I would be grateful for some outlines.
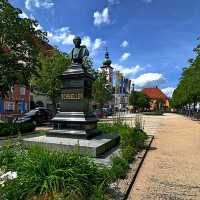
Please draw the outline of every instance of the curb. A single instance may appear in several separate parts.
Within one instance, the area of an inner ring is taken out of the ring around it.
[[[124,200],[125,200],[127,199],[129,195],[133,185],[136,179],[140,169],[141,168],[145,158],[150,147],[154,138],[153,134],[152,136],[150,136],[151,138],[147,145],[147,148],[143,151],[145,151],[143,156],[140,161],[136,171],[133,177],[132,181],[129,186],[124,198]]]
[[[130,168],[128,172],[127,173],[127,177],[124,179],[120,179],[114,183],[111,184],[109,189],[110,191],[114,196],[113,200],[126,200],[128,197],[134,183],[136,179],[140,169],[143,163],[149,149],[151,145],[154,138],[154,136],[153,135],[149,135],[149,137],[146,142],[147,148],[137,154],[136,159],[130,164]]]

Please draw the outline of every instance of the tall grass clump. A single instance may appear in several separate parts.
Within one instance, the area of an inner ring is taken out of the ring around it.
[[[100,123],[98,124],[98,128],[104,133],[120,134],[120,154],[113,157],[112,159],[112,163],[110,173],[114,181],[115,180],[125,177],[126,173],[129,168],[129,163],[133,160],[135,155],[141,150],[145,148],[145,142],[147,138],[147,134],[143,131],[144,127],[144,123],[142,117],[138,115],[135,119],[135,127],[132,127],[126,123],[123,122],[123,120],[114,121],[113,123]]]
[[[62,199],[79,200],[83,199],[88,200],[97,188],[102,192],[108,183],[108,174],[108,170],[104,166],[95,164],[92,159],[81,155],[77,152],[68,153],[60,151],[52,151],[39,145],[33,145],[26,147],[20,145],[13,147],[5,145],[4,150],[0,151],[0,167],[5,171],[17,171],[17,178],[13,180],[5,182],[3,186],[0,187],[0,199],[24,200],[29,199],[29,200],[38,199]]]
[[[134,121],[135,128],[139,130],[144,130],[144,121],[143,117],[139,114],[136,114]]]

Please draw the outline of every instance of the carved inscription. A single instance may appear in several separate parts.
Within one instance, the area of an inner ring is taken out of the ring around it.
[[[79,90],[67,90],[69,91],[65,91],[63,94],[63,100],[79,100],[83,99],[83,91]]]

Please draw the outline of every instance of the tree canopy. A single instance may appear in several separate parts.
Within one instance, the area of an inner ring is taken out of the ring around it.
[[[56,102],[57,104],[61,95],[61,80],[59,80],[58,76],[62,74],[68,67],[70,64],[70,59],[68,55],[60,52],[56,49],[53,54],[49,57],[42,54],[40,54],[39,59],[41,63],[41,67],[37,69],[37,74],[39,74],[39,76],[37,75],[33,77],[32,82],[31,84],[35,92],[35,93],[47,96],[52,102],[54,109],[53,107],[54,111],[56,107]]]
[[[17,82],[22,84],[27,85],[30,80],[33,73],[35,73],[40,65],[38,58],[39,49],[37,43],[41,41],[47,41],[46,34],[40,30],[36,29],[38,25],[37,21],[31,19],[25,18],[21,18],[20,15],[23,12],[19,9],[14,7],[6,0],[0,0],[0,96],[5,95],[8,90]]]
[[[92,95],[95,102],[99,103],[101,107],[107,102],[111,100],[112,98],[112,91],[110,86],[106,78],[106,75],[102,72],[96,72],[95,75],[96,75],[96,79],[93,84],[92,91]]]
[[[195,110],[197,102],[200,101],[200,45],[198,45],[194,50],[196,57],[193,59],[191,59],[190,58],[188,67],[184,68],[181,76],[180,81],[178,85],[173,94],[171,104],[172,102],[172,106],[176,108],[181,108],[186,105],[189,104],[193,104]]]
[[[150,102],[150,98],[147,96],[142,92],[136,91],[132,91],[129,97],[129,104],[134,107],[134,109],[144,110],[145,108],[149,108]]]

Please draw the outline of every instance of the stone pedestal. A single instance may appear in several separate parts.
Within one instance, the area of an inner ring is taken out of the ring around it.
[[[29,144],[35,143],[39,143],[47,146],[51,148],[62,149],[69,151],[75,150],[79,146],[80,153],[83,154],[89,155],[94,157],[98,157],[112,149],[115,146],[119,144],[120,138],[117,134],[105,135],[101,133],[97,129],[97,119],[93,113],[90,106],[90,102],[92,91],[92,83],[94,79],[92,75],[83,69],[82,65],[72,64],[71,68],[65,71],[60,77],[63,83],[60,110],[52,120],[53,125],[53,129],[48,132],[45,136],[39,136],[23,140]]]
[[[57,135],[62,137],[79,138],[83,138],[87,139],[92,137],[99,133],[97,130],[97,120],[90,107],[90,103],[92,88],[92,83],[94,80],[93,76],[89,73],[85,71],[82,65],[72,64],[71,68],[65,71],[60,77],[63,82],[63,86],[62,90],[60,110],[52,120],[53,124],[53,130],[49,131],[48,135],[53,136]]]

